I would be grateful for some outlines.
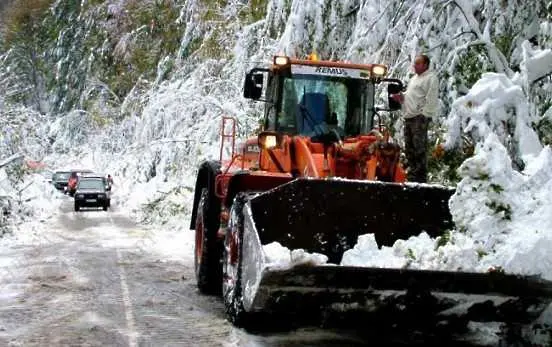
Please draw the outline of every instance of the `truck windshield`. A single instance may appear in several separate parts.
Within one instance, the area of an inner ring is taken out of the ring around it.
[[[281,102],[278,113],[276,127],[278,131],[304,135],[312,135],[315,128],[321,125],[325,127],[334,128],[343,136],[354,136],[369,131],[372,126],[372,120],[374,89],[373,83],[369,80],[363,79],[344,78],[315,75],[301,74],[283,78]]]
[[[66,182],[69,178],[70,174],[70,172],[59,172],[54,174],[52,179],[55,181],[61,181],[65,180]]]
[[[102,179],[88,179],[84,178],[79,181],[78,185],[78,189],[87,189],[102,190],[106,187]]]

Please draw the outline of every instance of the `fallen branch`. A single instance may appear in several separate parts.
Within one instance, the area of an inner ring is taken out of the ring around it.
[[[1,168],[10,164],[13,162],[24,159],[24,155],[20,153],[17,153],[1,161],[0,162],[0,168]]]

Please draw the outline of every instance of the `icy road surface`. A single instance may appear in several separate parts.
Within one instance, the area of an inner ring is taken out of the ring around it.
[[[69,198],[61,204],[61,212],[45,223],[47,227],[36,230],[33,237],[12,244],[0,254],[0,346],[152,346],[181,345],[214,346],[228,342],[232,329],[223,316],[223,305],[219,300],[199,295],[194,286],[193,271],[189,264],[168,262],[147,252],[144,231],[115,209],[109,212],[97,211],[72,212],[72,202]]]
[[[60,210],[49,219],[28,224],[28,229],[0,240],[0,346],[266,346],[349,346],[374,345],[374,339],[359,338],[358,333],[347,333],[316,329],[308,329],[274,334],[252,335],[234,327],[226,321],[222,300],[216,297],[200,295],[196,288],[191,256],[179,259],[161,254],[156,248],[153,231],[137,225],[113,204],[113,209],[107,212],[101,210],[74,212],[71,197],[61,197]],[[182,245],[183,251],[190,253],[189,246]]]

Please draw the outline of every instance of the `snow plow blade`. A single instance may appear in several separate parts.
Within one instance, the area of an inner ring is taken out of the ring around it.
[[[552,283],[533,277],[527,277],[494,273],[475,273],[334,266],[299,266],[289,269],[265,269],[258,279],[257,290],[249,300],[249,310],[276,313],[284,313],[296,316],[319,313],[345,315],[349,313],[361,313],[372,316],[380,322],[396,322],[422,319],[428,322],[465,321],[519,323],[529,323],[535,320],[548,306],[552,301]]]
[[[515,322],[530,322],[539,316],[552,300],[552,283],[533,277],[510,275],[498,272],[476,273],[342,266],[338,266],[345,251],[354,247],[360,234],[374,233],[380,245],[391,245],[396,239],[404,239],[424,231],[434,237],[453,227],[447,201],[454,191],[447,187],[432,185],[406,185],[386,183],[340,180],[298,179],[250,198],[242,207],[242,268],[241,279],[244,290],[242,300],[246,312],[280,313],[301,316],[331,312],[343,313],[352,312],[372,315],[377,322],[402,320],[408,324],[425,318],[428,322],[452,320]],[[262,246],[275,242],[290,249],[299,249],[324,254],[329,257],[328,265],[302,265],[282,268],[266,263]]]
[[[436,237],[453,228],[452,219],[447,202],[455,190],[442,185],[385,183],[381,182],[335,179],[302,179],[295,180],[254,197],[250,202],[257,228],[263,244],[275,241],[291,249],[303,248],[308,251],[325,254],[331,263],[340,263],[344,251],[353,247],[356,243],[359,235],[373,233],[379,246],[391,246],[397,240],[416,236],[425,231],[432,237]]]

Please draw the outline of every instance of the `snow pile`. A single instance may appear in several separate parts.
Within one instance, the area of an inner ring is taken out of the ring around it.
[[[430,238],[427,234],[423,233],[417,237],[410,238],[408,241],[402,240],[398,240],[393,247],[384,247],[379,250],[373,233],[359,236],[358,241],[354,248],[344,252],[340,265],[349,266],[366,266],[384,268],[402,268],[409,267],[414,260],[423,258],[427,258],[426,254],[433,252],[435,241]]]
[[[475,156],[465,161],[459,170],[463,178],[449,204],[457,228],[439,239],[431,239],[425,234],[405,240],[399,240],[391,247],[383,247],[379,250],[372,235],[362,235],[354,249],[345,252],[341,265],[372,266],[377,267],[474,271],[483,272],[493,269],[501,269],[508,273],[540,275],[552,281],[552,236],[549,232],[552,228],[552,150],[547,146],[530,164],[522,174],[511,168],[511,161],[504,146],[500,143],[496,135],[490,134],[486,141],[477,148]]]
[[[552,255],[549,251],[552,247],[552,236],[549,232],[552,228],[552,153],[549,146],[542,150],[538,157],[531,161],[522,174],[511,169],[511,163],[505,149],[495,136],[491,135],[479,149],[476,155],[461,166],[460,171],[464,177],[450,203],[451,209],[458,230],[474,241],[475,249],[480,258],[477,270],[484,270],[490,267],[502,267],[507,273],[537,274],[552,280]]]
[[[552,49],[546,49],[542,50],[533,48],[529,41],[525,41],[521,44],[523,60],[520,67],[526,76],[527,83],[530,84],[552,73]]]
[[[13,182],[5,168],[0,168],[0,235],[15,225],[31,219],[41,221],[50,218],[59,207],[60,201],[57,197],[59,195],[53,186],[48,182],[46,177],[39,173],[26,174],[21,182]]]
[[[59,209],[59,205],[61,201],[59,192],[48,182],[42,174],[38,173],[34,173],[26,176],[23,181],[13,193],[20,205],[19,207],[19,211],[23,212],[29,216],[31,216],[35,219],[42,220],[50,218],[55,211]]]
[[[263,246],[264,260],[266,268],[267,267],[284,269],[296,266],[312,266],[323,265],[327,263],[328,257],[322,254],[316,253],[309,253],[302,249],[297,249],[291,250],[283,246],[277,242],[273,242]]]
[[[132,186],[132,182],[122,182],[123,187],[121,191],[117,188],[118,193],[117,198],[120,204],[133,213],[139,222],[158,225],[162,225],[174,223],[180,227],[188,229],[189,222],[182,222],[182,219],[189,219],[185,216],[191,215],[195,181],[190,174],[187,179],[180,181],[175,180],[165,181],[155,178],[146,183],[140,183]]]

